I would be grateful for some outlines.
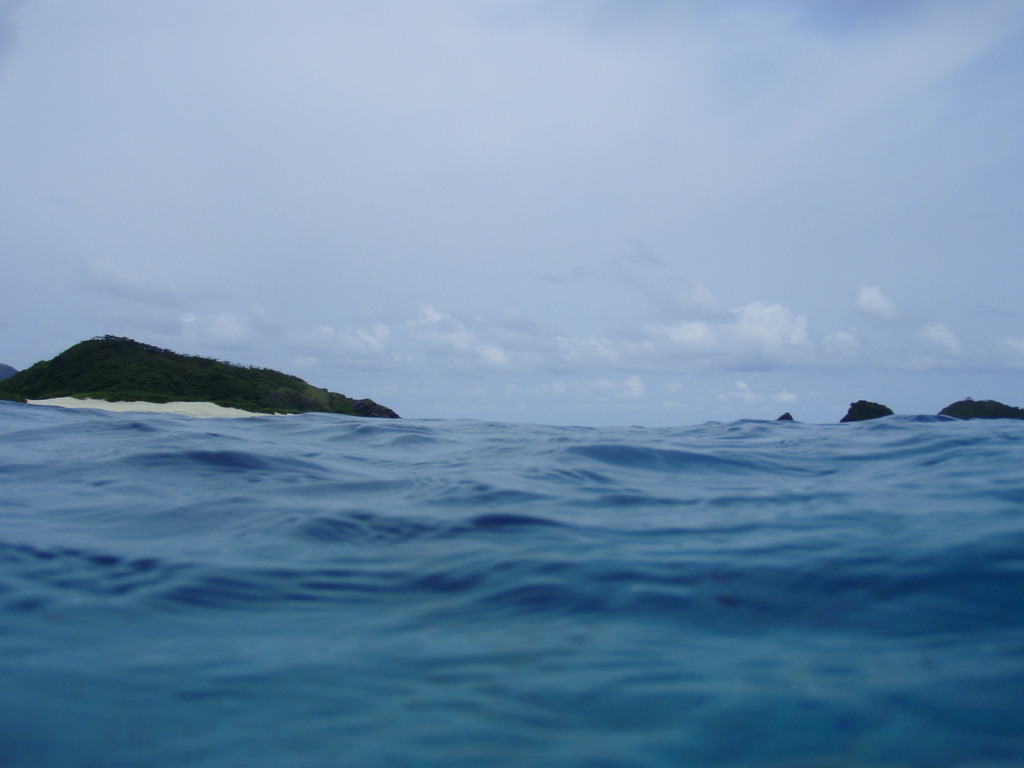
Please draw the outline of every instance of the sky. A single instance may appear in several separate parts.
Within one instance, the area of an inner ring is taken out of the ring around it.
[[[189,354],[284,370],[326,389],[382,402],[405,417],[474,419],[551,424],[667,426],[791,414],[803,422],[837,422],[854,399],[881,401],[898,413],[932,413],[966,396],[1024,406],[1024,5],[1018,0],[725,0],[713,3],[682,0],[151,0],[0,0],[0,361],[21,369],[90,337],[113,333]]]

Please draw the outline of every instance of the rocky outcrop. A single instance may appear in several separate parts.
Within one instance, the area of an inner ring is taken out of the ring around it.
[[[847,413],[840,421],[840,423],[875,419],[890,415],[893,415],[893,411],[885,405],[863,400],[859,400],[851,404]]]
[[[794,421],[793,417],[788,411],[777,418],[776,421]]]
[[[987,419],[998,419],[1002,418],[1019,419],[1024,419],[1024,409],[1010,406],[991,400],[975,400],[968,398],[949,405],[942,409],[938,414],[965,420],[978,418]]]
[[[387,418],[399,418],[398,414],[391,409],[376,402],[370,399],[353,400],[350,405],[352,409],[353,415],[368,417]]]

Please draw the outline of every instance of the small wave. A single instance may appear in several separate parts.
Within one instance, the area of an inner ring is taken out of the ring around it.
[[[507,506],[518,506],[551,500],[549,495],[530,490],[503,487],[493,483],[460,479],[455,482],[437,485],[430,494],[425,496],[424,501],[432,505],[447,507],[493,508]]]
[[[453,521],[440,519],[414,518],[375,514],[367,512],[351,512],[330,516],[318,516],[300,521],[295,527],[294,534],[299,538],[310,541],[331,544],[339,543],[380,546],[429,539],[437,539],[481,535],[497,535],[515,533],[529,534],[539,530],[567,528],[564,524],[550,519],[521,514],[501,513],[483,514]]]
[[[506,532],[529,531],[539,528],[566,528],[563,524],[551,520],[533,516],[512,514],[500,514],[496,513],[476,516],[459,526],[459,530],[463,530],[475,532]]]
[[[699,472],[718,472],[732,473],[751,469],[750,462],[730,457],[719,456],[712,453],[677,449],[654,448],[617,444],[599,444],[576,446],[566,449],[567,453],[615,466],[660,471],[678,472],[682,471]]]
[[[150,598],[152,603],[164,610],[201,609],[251,612],[272,610],[291,611],[316,607],[325,603],[351,604],[377,601],[389,594],[393,603],[399,604],[409,599],[409,593],[401,589],[406,585],[400,575],[388,569],[376,570],[364,567],[347,568],[332,566],[301,568],[195,568],[183,574]]]
[[[193,471],[257,472],[262,473],[291,472],[297,471],[314,475],[326,474],[326,467],[310,461],[287,457],[263,455],[252,452],[231,450],[183,450],[140,453],[130,456],[126,461],[132,465],[168,471],[180,470]]]
[[[40,607],[70,594],[85,594],[94,596],[120,597],[155,588],[171,579],[181,568],[151,557],[127,557],[101,552],[59,547],[43,548],[30,545],[0,542],[0,560],[5,574],[16,583],[8,589],[19,595],[26,590],[37,592],[41,586],[45,589],[42,596],[36,598]]]
[[[401,543],[426,537],[441,536],[445,526],[439,523],[422,520],[380,515],[362,512],[352,512],[331,516],[318,516],[302,521],[297,525],[295,533],[298,537],[313,542],[334,544],[339,543],[375,545]]]

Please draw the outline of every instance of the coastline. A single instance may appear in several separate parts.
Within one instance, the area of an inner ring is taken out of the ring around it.
[[[266,414],[261,414],[236,408],[226,407],[207,402],[182,402],[155,403],[143,401],[118,402],[87,398],[61,397],[35,400],[27,400],[27,404],[71,408],[83,408],[119,412],[140,412],[167,413],[198,418],[249,418]]]

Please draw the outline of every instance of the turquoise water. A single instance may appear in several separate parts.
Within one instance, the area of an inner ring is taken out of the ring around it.
[[[321,414],[228,420],[0,405],[0,766],[595,766],[1018,766],[1024,754],[1024,421],[960,422],[937,417],[901,417],[838,426],[748,421],[667,429],[549,427],[464,421],[371,420]]]

